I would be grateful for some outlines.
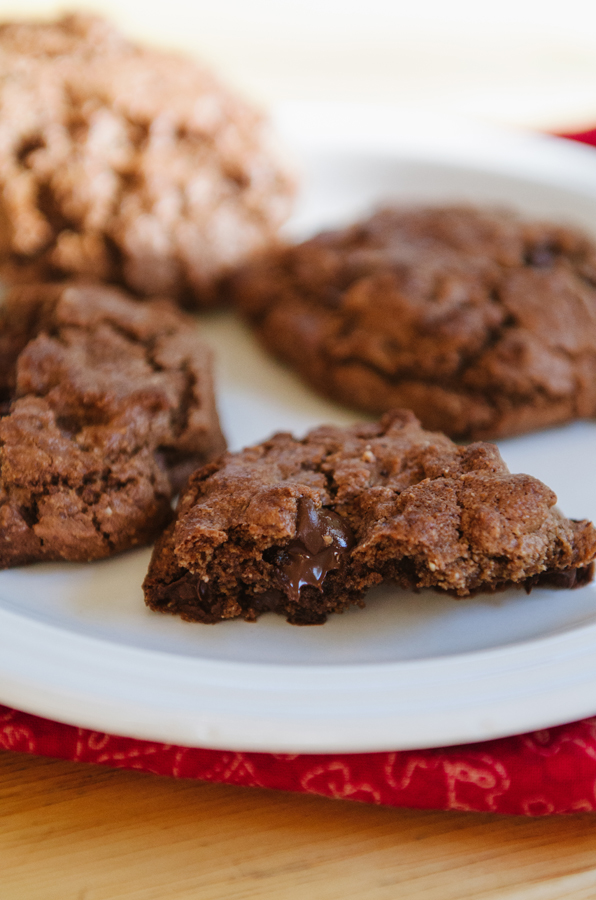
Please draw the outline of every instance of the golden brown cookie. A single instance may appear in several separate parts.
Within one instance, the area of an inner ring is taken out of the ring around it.
[[[274,239],[289,210],[292,188],[270,145],[266,124],[256,111],[221,85],[211,72],[186,58],[133,45],[99,18],[73,14],[53,23],[22,22],[0,25],[0,260],[7,278],[30,280],[78,275],[122,284],[140,295],[168,294],[187,304],[202,306],[214,303],[217,282],[226,271]]]

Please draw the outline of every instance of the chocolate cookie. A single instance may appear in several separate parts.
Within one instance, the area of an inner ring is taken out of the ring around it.
[[[223,87],[210,72],[188,59],[131,44],[99,18],[73,14],[53,23],[24,22],[0,25],[0,262],[8,279],[29,280],[77,275],[123,284],[140,295],[166,294],[197,306],[213,303],[219,276],[260,248],[270,243],[289,211],[292,188],[274,153],[261,115]]]
[[[11,289],[0,312],[0,568],[41,560],[86,560],[100,558],[152,540],[171,518],[171,498],[193,469],[218,455],[225,447],[214,402],[210,351],[197,339],[194,323],[167,301],[139,302],[105,286],[43,284]]]
[[[342,428],[327,426],[314,429],[302,441],[282,432],[264,443],[223,457],[194,474],[180,500],[176,520],[157,542],[144,586],[146,603],[154,610],[179,614],[185,619],[209,622],[240,616],[253,621],[261,612],[272,609],[298,625],[324,622],[328,614],[361,602],[367,587],[388,580],[408,589],[435,588],[462,597],[477,591],[491,591],[513,585],[530,589],[535,583],[571,587],[591,580],[596,552],[596,530],[590,522],[567,520],[555,507],[555,493],[530,475],[510,475],[495,445],[481,443],[459,448],[443,435],[425,432],[409,411],[393,411],[378,423]]]
[[[460,207],[387,210],[345,230],[322,234],[298,246],[276,251],[249,265],[232,282],[233,293],[266,347],[290,364],[317,389],[335,399],[367,411],[380,412],[398,406],[412,408],[425,427],[441,430],[458,440],[504,437],[596,415],[596,245],[578,232],[551,224],[524,222],[506,212]]]

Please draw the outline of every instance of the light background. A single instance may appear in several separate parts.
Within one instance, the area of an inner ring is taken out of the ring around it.
[[[327,99],[390,102],[479,116],[494,121],[550,128],[578,128],[596,123],[596,0],[497,0],[491,3],[480,0],[299,0],[80,0],[76,7],[104,11],[129,33],[162,46],[183,48],[215,64],[225,77],[265,104],[285,99]],[[0,18],[49,15],[63,7],[49,0],[0,0]]]

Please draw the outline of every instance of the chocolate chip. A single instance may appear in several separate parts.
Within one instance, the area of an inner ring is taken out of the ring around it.
[[[296,536],[290,544],[278,552],[276,560],[281,588],[290,601],[299,602],[301,587],[311,586],[321,590],[328,572],[343,568],[348,561],[349,553],[355,542],[352,531],[347,521],[334,512],[324,508],[317,510],[311,498],[301,497],[298,502]]]
[[[544,587],[551,587],[563,589],[574,589],[587,585],[592,581],[594,574],[594,564],[576,568],[569,568],[558,571],[545,572],[526,580],[525,585],[525,591],[529,594],[533,587],[541,586]]]
[[[546,244],[542,244],[529,249],[526,255],[526,263],[537,268],[546,268],[551,266],[555,260],[556,254],[555,248]]]
[[[203,581],[196,575],[186,572],[182,577],[164,586],[161,595],[161,605],[167,605],[173,602],[178,605],[187,603],[195,605],[197,600],[208,605],[212,600],[212,592],[209,584]]]
[[[280,590],[274,589],[269,589],[263,593],[254,595],[250,598],[250,602],[253,609],[258,613],[269,611],[274,611],[283,606],[284,596]]]

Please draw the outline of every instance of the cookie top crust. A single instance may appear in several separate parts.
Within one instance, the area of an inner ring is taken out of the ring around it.
[[[223,457],[192,476],[180,500],[176,520],[157,544],[145,584],[146,600],[152,608],[207,622],[240,615],[250,620],[266,609],[276,609],[295,623],[324,621],[327,614],[361,601],[366,589],[387,579],[409,589],[436,588],[463,597],[480,590],[496,590],[505,585],[530,585],[561,575],[568,585],[591,577],[591,566],[596,554],[596,531],[590,522],[567,520],[555,507],[556,495],[532,476],[510,474],[495,445],[480,443],[460,448],[443,435],[425,431],[409,411],[393,411],[377,423],[343,428],[323,426],[298,439],[282,432],[262,444]]]
[[[596,415],[596,245],[580,232],[548,223],[523,221],[507,211],[462,207],[385,209],[364,222],[342,230],[324,233],[299,245],[275,251],[248,265],[232,282],[234,297],[267,348],[292,365],[314,387],[333,398],[368,411],[381,412],[398,405],[413,409],[425,427],[443,431],[459,441],[503,437]]]
[[[208,305],[216,301],[216,284],[224,272],[272,241],[289,212],[293,186],[273,147],[266,122],[257,111],[220,84],[211,72],[188,58],[132,44],[100,18],[76,14],[51,22],[8,23],[0,26],[0,258],[6,278],[25,280],[81,276],[123,284],[139,295],[168,294],[189,305]]]
[[[152,540],[171,517],[171,497],[193,469],[216,456],[226,447],[215,407],[209,350],[197,337],[194,322],[165,299],[140,303],[115,289],[89,284],[43,284],[12,288],[0,310],[0,567],[41,559],[91,560]]]

